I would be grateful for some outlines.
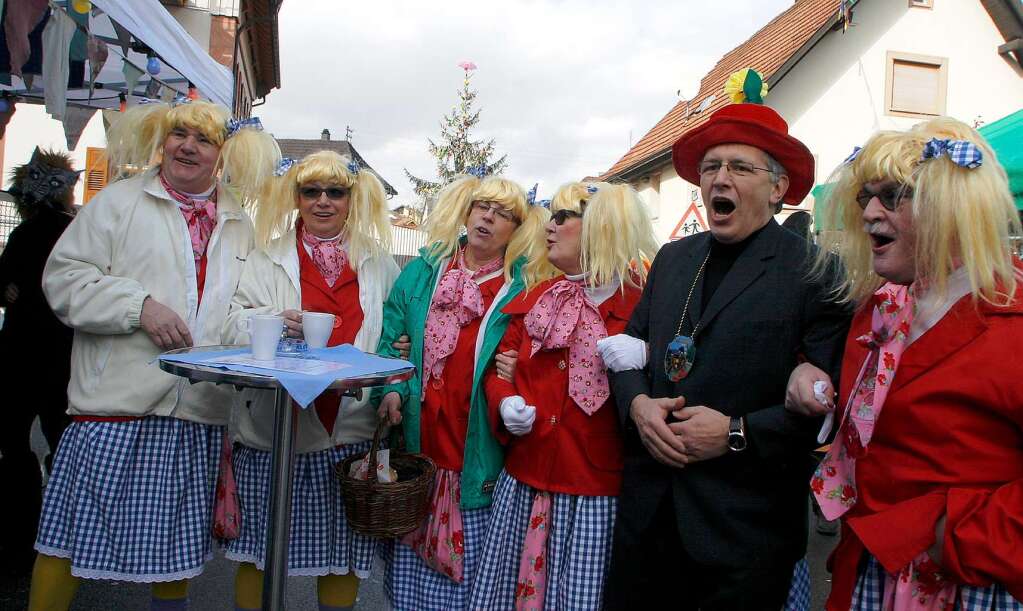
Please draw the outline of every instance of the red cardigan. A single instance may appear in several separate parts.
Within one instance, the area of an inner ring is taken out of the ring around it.
[[[934,526],[943,514],[947,517],[942,551],[944,573],[953,582],[981,586],[1000,582],[1017,600],[1023,600],[1023,357],[1023,286],[1011,307],[1000,308],[981,302],[975,306],[969,295],[958,301],[940,321],[905,350],[865,456],[857,460],[856,473],[859,501],[843,518],[842,539],[830,558],[833,582],[827,608],[834,611],[848,609],[863,552],[873,554],[890,573],[899,570],[934,543]],[[870,329],[870,310],[860,309],[853,321],[844,352],[840,397],[848,397],[866,351],[854,339]]]
[[[490,422],[498,440],[506,445],[505,470],[517,480],[544,491],[591,496],[617,496],[621,487],[622,443],[613,396],[591,416],[582,411],[568,395],[568,349],[542,350],[530,357],[531,340],[524,328],[524,317],[547,288],[562,278],[558,277],[543,283],[509,303],[503,311],[513,316],[497,352],[516,349],[519,354],[513,383],[500,379],[492,367],[484,380],[490,411]],[[637,288],[627,287],[624,292],[618,291],[597,307],[610,335],[622,333],[642,292]],[[526,404],[537,407],[536,418],[531,432],[522,436],[513,436],[504,427],[499,411],[501,400],[514,395],[522,395]]]

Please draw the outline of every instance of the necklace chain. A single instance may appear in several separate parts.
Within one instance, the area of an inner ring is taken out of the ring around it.
[[[705,266],[710,256],[710,252],[709,250],[700,266],[694,279],[690,287],[687,298],[685,302],[683,312],[677,329],[676,336],[680,336],[682,333],[682,329],[687,316],[688,309],[694,292],[695,287],[701,276]],[[694,340],[696,335],[701,321],[697,321],[691,336]]]

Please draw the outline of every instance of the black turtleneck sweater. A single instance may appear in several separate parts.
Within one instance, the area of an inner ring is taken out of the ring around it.
[[[701,302],[701,312],[705,311],[712,297],[735,262],[753,240],[763,229],[763,227],[752,233],[740,242],[729,244],[722,243],[711,237],[710,255],[704,268]]]

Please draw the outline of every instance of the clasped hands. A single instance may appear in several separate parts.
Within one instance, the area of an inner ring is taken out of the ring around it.
[[[665,398],[651,398],[643,393],[632,399],[630,415],[637,428],[641,441],[653,457],[660,462],[671,467],[682,468],[690,464],[719,457],[728,451],[727,442],[730,418],[717,410],[703,405],[685,406],[685,397]],[[677,421],[668,423],[668,415],[674,416]]]

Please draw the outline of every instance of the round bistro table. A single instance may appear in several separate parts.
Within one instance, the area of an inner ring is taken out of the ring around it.
[[[281,611],[285,609],[287,565],[292,497],[292,479],[294,464],[295,421],[297,413],[286,390],[271,373],[265,375],[234,371],[196,364],[159,360],[161,370],[187,379],[191,382],[207,382],[233,385],[236,389],[249,388],[275,391],[275,418],[272,443],[272,461],[266,546],[262,608],[269,611]],[[356,377],[339,377],[327,389],[343,391],[347,395],[359,395],[363,388],[394,383],[410,379],[414,369],[396,369],[375,375]],[[246,346],[234,345],[230,346],[201,346],[167,351],[166,355],[237,350]]]

